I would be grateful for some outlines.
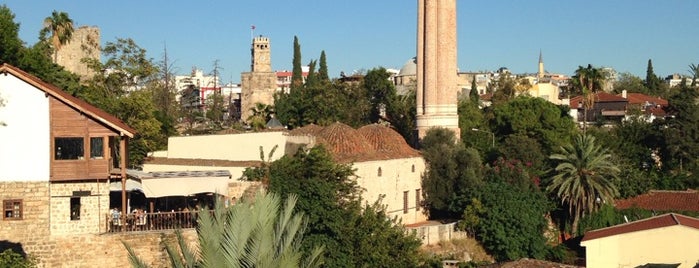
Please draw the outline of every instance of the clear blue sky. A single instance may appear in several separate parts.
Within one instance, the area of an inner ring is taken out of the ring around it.
[[[277,0],[142,1],[122,0],[118,1],[74,0],[68,1],[0,0],[0,4],[6,4],[15,15],[15,22],[20,23],[20,36],[28,45],[35,44],[43,20],[54,10],[67,12],[77,26],[88,25],[100,27],[102,44],[121,38],[133,38],[154,60],[161,60],[166,44],[170,59],[174,60],[178,74],[188,74],[194,65],[208,73],[212,71],[214,61],[219,60],[224,82],[240,82],[240,72],[250,71],[251,24],[256,26],[255,35],[266,35],[271,41],[273,70],[292,69],[293,37],[298,36],[301,43],[303,63],[319,58],[321,50],[326,51],[331,77],[338,77],[341,71],[367,70],[376,67],[399,68],[416,53],[416,0],[315,0],[299,1]],[[609,66],[620,72],[628,72],[644,78],[648,59],[652,59],[655,73],[664,76],[674,73],[688,74],[688,64],[699,63],[699,0],[657,0],[521,1],[517,0],[475,1],[458,0],[458,66],[461,71],[493,70],[505,66],[515,73],[536,72],[539,52],[542,51],[547,72],[570,74],[580,65]]]

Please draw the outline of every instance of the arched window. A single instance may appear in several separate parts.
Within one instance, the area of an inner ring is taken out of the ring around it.
[[[413,172],[414,174],[415,170],[415,166],[414,163],[411,167],[411,172]]]
[[[380,177],[382,176],[382,170],[380,166],[377,171],[377,176]]]

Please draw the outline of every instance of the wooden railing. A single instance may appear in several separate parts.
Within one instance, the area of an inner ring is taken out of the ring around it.
[[[107,219],[107,232],[122,232],[139,231],[162,230],[166,230],[192,228],[196,228],[199,213],[206,213],[211,211],[205,210],[199,211],[161,212],[151,213],[131,213],[125,216],[120,214],[110,214],[106,215]]]

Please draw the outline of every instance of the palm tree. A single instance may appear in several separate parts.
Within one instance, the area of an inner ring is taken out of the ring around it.
[[[692,79],[691,86],[694,87],[696,86],[696,81],[698,77],[699,79],[699,65],[695,64],[690,64],[689,67],[689,71],[692,76]]]
[[[577,233],[578,222],[583,215],[596,211],[604,202],[611,202],[619,193],[612,181],[620,171],[618,167],[610,161],[612,157],[608,150],[595,144],[595,137],[581,133],[574,139],[574,143],[563,146],[561,154],[554,154],[549,157],[558,163],[556,167],[550,185],[545,189],[550,193],[555,194],[563,204],[568,207],[570,217],[572,217],[572,227],[573,233]]]
[[[198,241],[195,248],[190,248],[178,230],[177,234],[179,250],[167,245],[166,250],[169,257],[171,266],[175,268],[186,267],[306,267],[319,267],[322,263],[322,248],[316,248],[304,259],[304,253],[301,248],[301,244],[306,225],[303,214],[293,211],[298,198],[294,195],[290,195],[283,205],[279,195],[260,191],[254,198],[245,200],[225,209],[221,204],[217,203],[212,213],[200,212],[197,229]],[[125,244],[132,267],[148,267],[145,263],[137,257],[130,245]]]
[[[50,17],[45,18],[44,23],[44,27],[42,30],[42,35],[45,35],[47,33],[51,33],[51,43],[53,47],[54,59],[54,64],[57,60],[57,54],[59,49],[71,39],[73,31],[74,31],[73,22],[69,17],[67,13],[63,12],[59,12],[54,10]]]
[[[584,97],[583,107],[584,111],[583,128],[583,133],[586,133],[588,114],[588,110],[592,109],[594,105],[594,99],[599,89],[603,87],[606,76],[605,72],[602,69],[594,68],[589,63],[587,67],[580,66],[575,72],[573,79],[574,86],[578,87]]]
[[[254,107],[250,108],[251,115],[247,119],[250,125],[256,130],[264,128],[266,123],[270,120],[274,110],[273,106],[257,102]]]

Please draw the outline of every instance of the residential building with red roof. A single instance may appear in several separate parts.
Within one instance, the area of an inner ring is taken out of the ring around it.
[[[591,96],[593,99],[593,105],[585,112],[586,108],[584,104],[586,100],[582,95],[571,98],[569,104],[571,116],[575,122],[585,123],[591,123],[603,121],[606,122],[619,122],[625,118],[628,100],[620,96],[618,96],[604,92],[598,92]]]
[[[671,213],[650,218],[586,232],[580,244],[586,248],[586,267],[644,267],[649,264],[666,265],[677,265],[672,267],[695,267],[699,260],[699,219],[678,214]]]
[[[646,122],[651,122],[658,118],[665,118],[667,114],[666,110],[669,104],[667,100],[661,98],[640,93],[627,93],[625,89],[621,94],[616,95],[628,100],[628,104],[626,118],[627,120],[635,116],[642,116]],[[634,114],[634,110],[638,111],[640,114]]]
[[[615,207],[619,209],[638,208],[660,212],[667,212],[671,211],[676,212],[683,212],[688,211],[695,212],[699,212],[699,193],[695,190],[677,191],[651,190],[650,192],[630,198],[615,201]]]

